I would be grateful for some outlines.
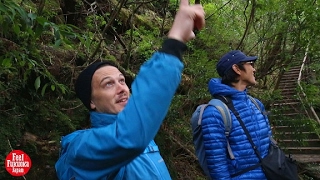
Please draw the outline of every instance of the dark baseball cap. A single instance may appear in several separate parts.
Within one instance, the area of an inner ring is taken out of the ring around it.
[[[218,62],[216,67],[217,71],[221,78],[229,69],[231,69],[233,64],[237,64],[241,62],[253,61],[257,60],[258,57],[256,56],[248,56],[244,54],[244,53],[239,50],[234,50],[230,51],[221,57],[221,58]]]

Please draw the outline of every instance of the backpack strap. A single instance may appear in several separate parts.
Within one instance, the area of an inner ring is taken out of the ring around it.
[[[230,113],[228,108],[225,103],[218,99],[211,99],[208,104],[205,105],[207,106],[202,106],[200,110],[199,120],[198,121],[198,125],[201,125],[202,115],[205,108],[209,105],[211,105],[215,107],[220,113],[224,122],[225,128],[225,135],[227,139],[227,148],[230,159],[235,159],[234,155],[231,149],[228,138],[231,130],[232,128],[232,122]]]
[[[249,98],[255,105],[261,113],[265,116],[269,115],[268,114],[266,111],[262,111],[262,110],[255,98],[251,97],[253,96],[247,95]]]
[[[253,96],[247,95],[249,98],[254,104],[258,109],[261,113],[262,112],[261,108],[255,99],[256,98],[251,97]]]
[[[228,108],[225,103],[224,104],[221,100],[215,99],[211,99],[213,100],[209,101],[209,104],[215,106],[219,111],[222,116],[222,118],[224,122],[226,131],[225,130],[225,135],[228,137],[230,133],[232,127],[231,116]]]
[[[255,99],[256,98],[251,97],[253,96],[248,95],[249,99],[253,102],[258,109],[264,116],[269,114],[265,111],[262,111],[261,107],[259,105]],[[269,136],[270,141],[271,139],[272,144],[277,145],[277,143],[275,139],[270,135]],[[266,117],[265,119],[266,123],[270,126],[269,122],[266,120]]]

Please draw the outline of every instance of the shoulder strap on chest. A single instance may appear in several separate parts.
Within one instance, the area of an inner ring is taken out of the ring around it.
[[[255,99],[256,98],[251,97],[253,96],[248,95],[249,98],[260,111],[261,112],[262,112],[261,108]]]
[[[248,96],[249,98],[257,108],[263,115],[268,115],[268,113],[264,110],[262,110],[260,106],[256,100],[256,99],[249,95]]]

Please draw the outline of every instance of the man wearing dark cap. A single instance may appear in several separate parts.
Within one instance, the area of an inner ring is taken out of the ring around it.
[[[75,90],[77,95],[90,112],[90,117],[92,128],[84,130],[76,131],[64,137],[61,142],[61,150],[60,157],[55,166],[58,178],[64,180],[71,180],[69,179],[82,180],[118,179],[133,180],[167,180],[171,179],[167,168],[159,152],[159,149],[153,140],[163,121],[169,108],[171,101],[180,82],[183,65],[181,61],[182,52],[187,49],[185,43],[194,38],[194,29],[201,30],[204,26],[204,11],[201,5],[189,5],[188,0],[181,0],[180,6],[171,29],[168,34],[168,39],[164,41],[162,49],[154,54],[148,61],[141,66],[140,71],[131,86],[132,93],[131,95],[125,80],[124,74],[111,62],[106,61],[93,63],[80,73],[75,85]]]
[[[221,115],[217,109],[212,106],[208,106],[203,113],[202,124],[202,130],[206,157],[210,178],[215,180],[224,179],[239,179],[262,180],[266,179],[262,169],[258,166],[259,160],[252,147],[242,127],[233,112],[230,111],[231,114],[232,124],[229,136],[226,137],[224,123]],[[216,66],[217,72],[221,78],[212,78],[209,82],[208,86],[210,93],[213,97],[226,97],[231,100],[235,109],[240,115],[240,116],[262,158],[267,155],[270,141],[269,136],[271,135],[271,131],[267,117],[263,113],[265,110],[263,105],[259,100],[255,99],[258,105],[258,107],[251,101],[247,93],[247,87],[256,84],[254,64],[258,57],[254,56],[248,56],[238,50],[232,50],[221,57]],[[231,148],[235,158],[230,158],[227,150],[227,137]]]

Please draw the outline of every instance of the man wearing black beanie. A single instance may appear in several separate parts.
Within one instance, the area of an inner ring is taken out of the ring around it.
[[[118,69],[116,65],[108,61],[96,62],[87,67],[79,76],[76,82],[75,89],[77,95],[90,112],[91,128],[89,129],[76,131],[64,137],[61,142],[61,152],[60,157],[55,166],[58,178],[63,180],[76,179],[94,180],[103,179],[137,179],[166,180],[171,179],[167,168],[160,154],[159,149],[153,140],[163,121],[169,108],[170,104],[181,79],[181,73],[183,69],[182,58],[182,54],[186,49],[185,43],[189,41],[195,37],[194,29],[201,30],[204,26],[204,12],[201,5],[189,5],[188,0],[181,0],[179,10],[176,15],[173,25],[168,34],[168,39],[164,41],[162,49],[157,52],[145,63],[141,66],[140,71],[131,86],[132,96],[125,81],[124,74]]]

